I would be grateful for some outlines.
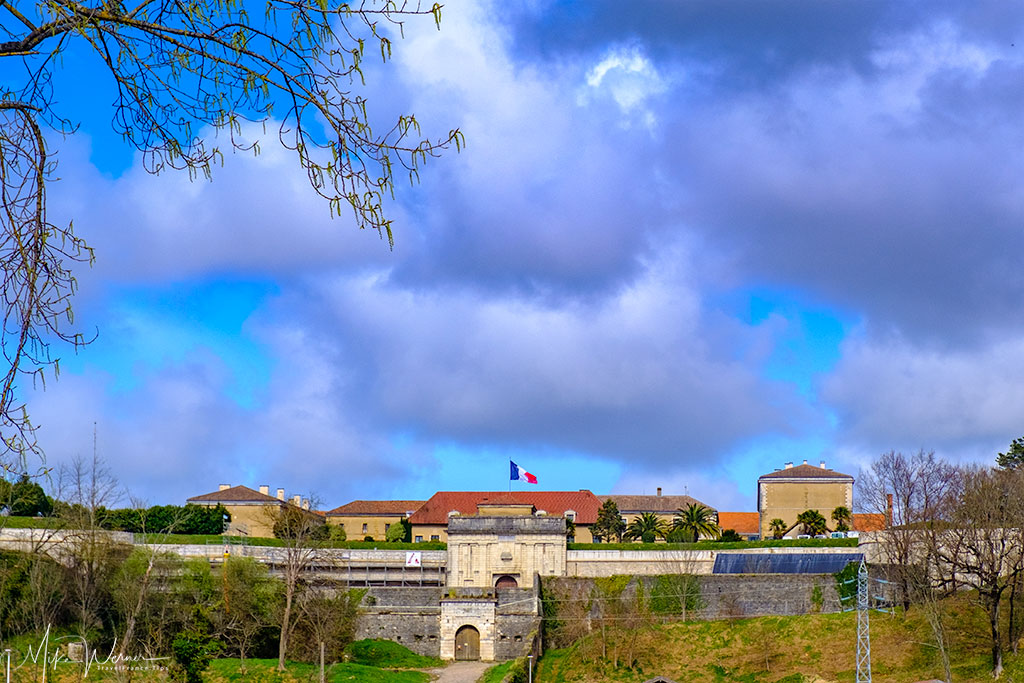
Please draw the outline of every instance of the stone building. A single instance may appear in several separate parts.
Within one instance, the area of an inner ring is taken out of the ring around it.
[[[589,490],[574,491],[523,491],[501,492],[447,491],[437,492],[408,518],[412,526],[413,541],[436,541],[447,542],[449,520],[456,516],[515,516],[562,517],[567,521],[573,522],[575,530],[573,540],[583,543],[594,541],[589,529],[596,520],[601,501]]]
[[[762,538],[771,538],[770,521],[777,518],[782,519],[788,527],[796,524],[797,516],[808,510],[816,510],[823,515],[830,525],[833,509],[842,506],[852,511],[854,477],[825,468],[824,460],[818,466],[808,465],[806,459],[801,465],[795,466],[790,462],[782,468],[758,477],[758,496],[759,530]]]
[[[260,486],[258,491],[243,485],[233,486],[221,484],[218,491],[187,498],[187,503],[209,507],[214,507],[219,504],[224,506],[231,516],[231,521],[225,534],[255,537],[273,537],[273,524],[280,509],[289,504],[308,509],[309,502],[296,495],[289,501],[285,500],[285,489],[277,488],[276,497],[269,494],[269,486]]]
[[[653,513],[666,524],[671,525],[678,511],[694,504],[705,507],[713,513],[717,513],[714,508],[688,495],[662,495],[662,488],[658,486],[656,495],[613,494],[600,497],[600,501],[611,500],[615,503],[624,522],[628,525],[635,519],[645,513]]]
[[[423,504],[423,500],[356,500],[326,512],[326,522],[341,526],[345,529],[347,540],[362,540],[368,536],[376,540],[385,540],[387,533],[392,525],[399,524],[410,516]]]

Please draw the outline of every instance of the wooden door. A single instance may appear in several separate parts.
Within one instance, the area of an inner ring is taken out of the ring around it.
[[[507,575],[503,575],[496,580],[495,586],[497,589],[512,588],[517,588],[517,582],[515,578],[511,576]]]
[[[457,632],[455,642],[456,642],[455,655],[455,660],[479,660],[480,656],[479,649],[479,632],[474,626],[462,626]]]

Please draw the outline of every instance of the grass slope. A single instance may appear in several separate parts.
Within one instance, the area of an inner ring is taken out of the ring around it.
[[[239,659],[220,659],[213,661],[204,679],[213,683],[221,683],[251,681],[257,683],[295,683],[319,680],[319,667],[313,664],[297,663],[289,663],[287,669],[283,674],[276,671],[277,659],[245,660],[246,670],[243,674]],[[353,663],[338,663],[327,668],[327,680],[333,683],[426,683],[430,680],[429,675],[418,671],[401,671],[389,670]]]
[[[821,681],[851,683],[855,680],[856,612],[837,614],[767,617],[729,621],[678,623],[651,626],[636,633],[633,667],[614,668],[611,663],[615,655],[624,660],[622,645],[616,653],[609,649],[603,654],[600,633],[593,633],[569,648],[549,651],[540,659],[536,682],[541,683],[640,683],[660,674],[678,682],[809,683]],[[942,677],[942,667],[932,634],[922,614],[914,608],[906,615],[871,614],[872,679],[877,683],[919,681]],[[963,683],[991,681],[987,624],[984,612],[965,595],[943,605],[954,682]],[[1024,650],[1020,656],[1006,655],[1004,680],[1024,682]]]
[[[444,666],[444,662],[438,658],[419,655],[398,643],[386,640],[376,639],[364,639],[350,644],[345,650],[350,662],[365,665],[383,668],[406,669],[417,669],[439,667]]]

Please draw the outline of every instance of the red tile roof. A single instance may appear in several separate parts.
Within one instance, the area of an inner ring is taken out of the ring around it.
[[[421,500],[356,500],[326,512],[330,516],[403,516],[408,512],[417,510],[425,502]]]
[[[867,532],[882,530],[886,528],[885,519],[885,515],[880,513],[856,513],[852,515],[852,526],[854,530]]]
[[[563,515],[568,509],[576,512],[576,523],[586,525],[596,521],[601,502],[589,489],[580,491],[551,491],[481,492],[457,491],[437,492],[418,509],[409,519],[410,523],[417,524],[446,525],[449,511],[457,510],[461,515],[477,515],[477,504],[528,504],[551,515]]]
[[[267,495],[243,485],[238,485],[222,490],[196,496],[187,499],[187,502],[231,503],[232,502],[268,502],[281,503],[283,502],[272,496]]]
[[[834,471],[829,469],[806,464],[805,464],[782,469],[762,475],[758,480],[780,478],[843,478],[853,480],[852,476]]]
[[[759,522],[759,513],[755,512],[718,512],[718,525],[723,530],[732,529],[741,534],[756,534],[760,533]]]

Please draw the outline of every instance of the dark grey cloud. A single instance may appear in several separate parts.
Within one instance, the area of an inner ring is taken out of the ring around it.
[[[926,10],[923,3],[835,2],[815,2],[811,0],[741,0],[734,2],[662,2],[654,0],[624,3],[608,0],[583,3],[567,2],[540,3],[513,11],[513,43],[518,54],[551,61],[576,53],[601,53],[609,44],[634,42],[642,44],[657,60],[713,63],[728,75],[720,85],[729,89],[758,89],[794,71],[821,64],[839,65],[865,71],[874,69],[865,54],[881,31],[898,31],[917,23]],[[938,3],[928,3],[928,10],[935,12]]]
[[[875,2],[795,0],[737,0],[733,2],[667,2],[648,0],[626,3],[604,0],[581,3],[559,0],[500,7],[501,15],[510,19],[512,46],[519,57],[547,63],[582,53],[600,53],[610,44],[629,42],[641,44],[659,61],[706,61],[717,65],[725,76],[718,84],[724,89],[754,90],[773,86],[797,72],[824,65],[851,69],[867,76],[878,69],[869,56],[879,41],[925,26],[944,22],[960,27],[969,39],[1000,45],[1020,44],[1024,25],[1024,7],[995,0],[967,3],[950,0],[923,0],[895,3]]]

